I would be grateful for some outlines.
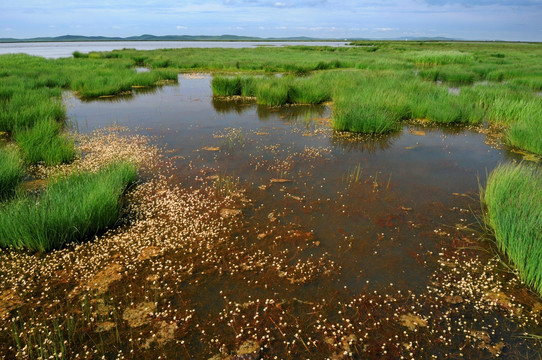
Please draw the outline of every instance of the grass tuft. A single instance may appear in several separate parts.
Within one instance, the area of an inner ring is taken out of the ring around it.
[[[534,167],[520,164],[518,165],[502,165],[496,168],[490,175],[488,179],[486,189],[482,196],[482,200],[486,207],[485,221],[494,231],[496,240],[500,250],[506,254],[518,269],[521,277],[524,281],[542,295],[542,236],[540,230],[542,226],[542,171]]]
[[[39,194],[37,200],[28,195],[17,198],[5,204],[0,207],[0,246],[5,247],[25,248],[37,251],[46,251],[59,248],[71,242],[83,240],[96,234],[115,224],[120,216],[122,205],[121,198],[128,186],[135,181],[137,174],[137,167],[130,163],[118,163],[110,166],[96,173],[78,173],[51,181],[46,190]]]
[[[21,149],[25,161],[29,164],[36,164],[43,161],[46,165],[56,165],[64,163],[68,163],[74,160],[76,153],[73,139],[66,135],[61,133],[63,125],[52,119],[46,119],[38,122],[33,128],[16,132],[15,139]]]
[[[6,147],[0,148],[0,201],[8,198],[14,194],[17,187],[24,175],[24,169],[17,148],[9,146],[11,147]]]

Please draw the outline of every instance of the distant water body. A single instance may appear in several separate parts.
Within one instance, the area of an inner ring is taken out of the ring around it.
[[[73,52],[77,51],[85,53],[93,51],[109,51],[126,48],[141,50],[150,50],[167,48],[171,49],[176,48],[252,48],[260,46],[277,46],[300,45],[325,46],[346,46],[348,42],[269,42],[237,41],[233,42],[221,41],[116,41],[111,42],[48,42],[26,43],[0,43],[0,54],[22,53],[50,58],[59,58],[72,56]]]

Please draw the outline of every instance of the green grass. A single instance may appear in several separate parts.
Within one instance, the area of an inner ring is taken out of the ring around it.
[[[211,83],[213,94],[216,96],[237,96],[241,95],[241,86],[240,77],[218,76],[214,76]]]
[[[20,148],[26,163],[31,164],[35,164],[43,162],[47,165],[55,165],[64,163],[68,163],[74,160],[76,155],[74,140],[67,135],[62,133],[62,124],[49,118],[40,121],[33,127],[29,129],[15,132],[15,139]]]
[[[433,65],[456,64],[468,64],[473,62],[474,58],[471,54],[453,50],[445,51],[425,50],[427,51],[421,51],[416,53],[411,56],[411,59],[418,65],[428,66]]]
[[[398,130],[399,126],[397,116],[391,109],[376,102],[369,100],[362,93],[346,92],[335,97],[332,118],[333,129],[341,131],[349,131],[370,134],[380,134]]]
[[[122,203],[122,196],[129,185],[135,181],[138,169],[130,163],[113,164],[97,173],[79,173],[66,177],[52,180],[45,190],[35,199],[31,196],[22,196],[0,206],[0,246],[5,247],[25,248],[37,251],[46,251],[59,248],[69,243],[86,239],[114,225],[117,221],[121,213]]]
[[[529,151],[542,156],[542,117],[540,115],[530,121],[521,121],[513,123],[505,134],[505,141],[512,146]],[[537,110],[541,112],[542,108]]]
[[[0,131],[12,132],[18,129],[31,128],[39,119],[50,118],[58,120],[63,120],[65,116],[65,110],[64,105],[59,101],[60,91],[57,89],[42,88],[37,90],[31,89],[25,89],[22,83],[19,87],[12,88],[13,91],[9,99],[0,102]]]
[[[8,198],[14,194],[17,187],[21,181],[24,175],[23,165],[18,152],[17,148],[9,146],[11,147],[0,147],[0,201]]]
[[[270,106],[278,106],[286,104],[290,98],[288,96],[290,87],[288,83],[289,80],[274,78],[266,81],[261,81],[257,82],[256,88],[256,92],[257,102],[259,104]]]
[[[289,102],[299,104],[319,104],[331,100],[331,89],[329,88],[329,84],[316,77],[309,78],[296,78],[291,84],[289,91]]]
[[[487,209],[485,221],[494,231],[497,243],[501,251],[506,254],[518,269],[521,277],[524,281],[542,295],[542,234],[540,230],[542,226],[542,172],[533,166],[521,165],[501,165],[490,174],[483,197],[483,202]]]
[[[428,69],[421,69],[419,72],[419,76],[427,80],[434,81],[440,81],[449,83],[451,85],[462,85],[471,84],[478,78],[477,74],[467,67],[456,65],[448,66],[436,67]]]

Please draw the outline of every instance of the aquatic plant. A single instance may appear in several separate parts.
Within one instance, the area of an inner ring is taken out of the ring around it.
[[[361,164],[357,164],[359,165],[350,168],[349,167],[343,176],[343,181],[347,183],[349,185],[355,184],[360,182],[361,178]]]
[[[542,229],[542,172],[537,168],[523,164],[516,165],[508,164],[497,167],[488,177],[486,189],[482,193],[482,201],[487,210],[484,218],[486,223],[494,230],[495,238],[500,250],[507,255],[517,268],[522,279],[542,296],[542,239],[540,229]]]
[[[122,202],[122,196],[128,186],[135,181],[137,174],[137,167],[130,163],[125,162],[111,165],[95,173],[83,172],[51,180],[46,188],[35,200],[31,195],[22,196],[0,206],[0,246],[5,247],[25,248],[38,251],[46,251],[60,247],[71,242],[83,240],[115,224],[121,214]]]
[[[0,201],[7,198],[14,194],[16,188],[24,176],[24,171],[20,157],[17,148],[11,146],[7,147],[0,147]]]

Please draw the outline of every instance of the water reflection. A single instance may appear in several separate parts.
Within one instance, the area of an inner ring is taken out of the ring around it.
[[[88,103],[97,102],[120,103],[130,102],[134,100],[137,95],[145,95],[154,94],[158,92],[163,86],[149,86],[147,87],[134,87],[130,90],[117,95],[106,95],[95,98],[81,98],[81,101]]]
[[[327,112],[327,107],[322,105],[293,105],[278,107],[270,107],[262,105],[257,105],[257,114],[260,121],[264,121],[276,119],[278,117],[285,123],[297,122],[302,119],[308,122],[315,116],[322,116]]]
[[[400,136],[401,138],[402,132],[398,131],[387,134],[379,135],[369,135],[359,134],[337,131],[333,131],[330,136],[329,141],[335,147],[339,147],[349,152],[352,151],[357,151],[366,152],[370,154],[374,153],[377,151],[383,151],[389,149]]]
[[[251,108],[254,104],[254,102],[239,98],[240,99],[227,99],[216,97],[212,97],[212,103],[213,109],[218,113],[226,114],[233,112],[240,115],[244,112]]]

